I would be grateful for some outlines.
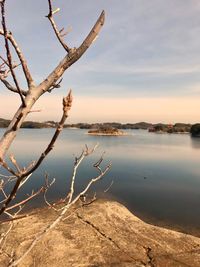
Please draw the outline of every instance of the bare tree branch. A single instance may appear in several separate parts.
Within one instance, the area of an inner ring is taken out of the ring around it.
[[[12,174],[17,177],[19,177],[19,173],[18,173],[10,167],[8,165],[4,160],[0,159],[0,165],[6,169],[6,170]]]
[[[102,27],[104,23],[105,17],[105,12],[103,11],[92,29],[80,47],[77,49],[70,50],[69,54],[66,56],[64,58],[47,78],[36,87],[27,94],[26,99],[27,107],[19,107],[19,108],[9,126],[0,141],[0,158],[3,158],[14,139],[18,130],[32,107],[41,95],[48,91],[62,76],[65,71],[74,63],[79,59],[90,46],[95,39]]]
[[[44,159],[49,153],[53,148],[56,141],[64,126],[64,124],[66,120],[68,117],[68,113],[71,108],[72,104],[72,92],[70,89],[69,95],[68,93],[67,97],[63,98],[63,114],[61,119],[59,123],[58,124],[57,128],[49,144],[45,150],[41,155],[40,157],[33,167],[27,172],[23,173],[23,175],[21,176],[25,177],[34,172],[40,165]]]
[[[114,182],[113,179],[110,184],[104,191],[104,193],[107,193],[109,191],[112,186]]]
[[[5,0],[1,1],[3,2],[0,2],[1,7],[2,23],[2,24],[4,35],[5,46],[10,70],[15,84],[18,92],[20,96],[22,103],[23,106],[26,107],[26,105],[22,94],[16,77],[15,73],[13,69],[13,66],[11,54],[8,39],[8,34],[6,25],[5,16]]]
[[[1,56],[0,57],[0,58],[3,62],[3,64],[1,64],[1,68],[3,65],[7,65],[9,68],[9,65],[7,61]],[[0,31],[1,33],[1,29]],[[3,32],[3,31],[2,30],[2,32]]]
[[[0,58],[3,62],[0,66],[0,68],[4,65],[5,67],[5,64],[8,68],[9,66],[9,64],[1,55]],[[13,68],[15,68],[21,65],[21,63],[16,64],[18,63],[13,63]],[[0,31],[1,33],[1,28]],[[0,33],[0,35],[1,35],[1,34]]]
[[[7,32],[7,38],[10,42],[15,50],[16,53],[21,63],[23,71],[27,81],[28,87],[30,88],[34,86],[34,82],[28,67],[27,64],[26,60],[18,45],[11,32]],[[0,30],[0,35],[5,36],[4,32],[6,31],[1,29]]]
[[[19,93],[17,89],[18,88],[16,88],[7,81],[6,79],[10,71],[9,63],[1,56],[0,55],[0,59],[4,62],[0,65],[0,81],[5,85],[7,89],[15,93]],[[12,68],[14,69],[20,65],[21,65],[21,63],[19,64],[13,64]],[[25,96],[27,95],[27,91],[23,90],[21,90],[21,93]],[[5,69],[5,66],[9,67],[7,68],[9,69]],[[4,66],[4,70],[3,68]]]
[[[61,78],[58,82],[52,85],[51,88],[49,88],[47,92],[51,93],[53,89],[60,88],[61,87],[61,83],[63,79]]]
[[[64,43],[66,42],[64,42],[60,33],[61,33],[58,29],[55,22],[53,18],[53,13],[55,14],[55,11],[54,13],[52,9],[52,5],[51,0],[48,0],[49,8],[49,14],[46,16],[49,20],[52,26],[57,38],[58,39],[60,43],[63,47],[69,54],[70,50],[70,49],[67,44]]]
[[[24,205],[38,195],[43,192],[44,192],[45,188],[43,187],[41,187],[37,192],[33,193],[28,197],[20,202],[15,204],[12,206],[6,208],[6,211],[9,211],[18,207]]]
[[[0,57],[2,61],[0,65],[0,80],[6,87],[9,90],[20,95],[22,104],[18,109],[2,138],[0,141],[0,165],[14,176],[8,176],[0,175],[3,178],[0,181],[0,192],[4,199],[1,202],[0,215],[4,213],[10,218],[0,223],[11,222],[11,226],[14,220],[26,217],[27,215],[17,216],[28,202],[41,193],[44,193],[44,199],[47,205],[54,208],[47,200],[46,195],[47,191],[55,181],[54,178],[50,184],[46,176],[46,184],[37,191],[32,191],[32,193],[17,203],[11,204],[19,189],[26,183],[33,173],[41,164],[53,148],[57,139],[63,128],[72,104],[72,98],[71,89],[67,97],[63,98],[63,112],[62,117],[58,125],[52,138],[44,151],[40,156],[37,161],[33,162],[23,169],[12,154],[9,159],[14,166],[10,167],[4,159],[4,157],[27,115],[30,113],[32,108],[35,103],[43,94],[61,86],[62,78],[63,73],[82,56],[96,39],[100,30],[104,23],[105,17],[104,10],[100,15],[95,24],[86,38],[78,48],[69,48],[62,38],[67,33],[63,33],[64,28],[59,31],[53,17],[60,9],[53,10],[51,0],[48,0],[49,8],[49,13],[47,16],[52,26],[58,40],[65,50],[68,53],[52,72],[37,86],[35,85],[24,56],[21,51],[11,32],[7,30],[5,11],[5,4],[6,0],[0,0],[2,21],[2,25],[3,29],[0,29],[0,34],[4,37],[7,59]],[[90,187],[104,176],[110,168],[110,164],[102,170],[100,165],[103,160],[103,156],[94,166],[99,172],[98,176],[92,178],[83,191],[75,195],[74,191],[77,170],[84,158],[94,152],[96,146],[91,150],[86,146],[81,155],[75,159],[74,167],[71,179],[70,191],[68,195],[64,200],[65,202],[63,208],[55,211],[59,212],[56,220],[46,226],[46,228],[37,234],[30,246],[20,258],[14,260],[13,256],[13,252],[8,255],[11,259],[10,266],[16,266],[31,250],[34,246],[43,236],[47,232],[57,225],[63,218],[72,205],[76,203],[79,199],[86,197],[86,193]],[[14,70],[18,65],[14,64],[11,52],[12,47],[19,58],[28,86],[27,91],[21,90]],[[14,86],[6,79],[11,72],[14,83]],[[7,230],[5,240],[0,240],[4,245],[11,228]],[[12,187],[8,194],[7,187],[8,182]],[[95,194],[93,200],[97,199]]]
[[[0,250],[2,253],[3,249],[3,248],[5,244],[7,238],[9,234],[13,227],[13,223],[12,220],[9,224],[9,226],[6,232],[3,233],[3,235],[1,235],[0,242]]]
[[[0,221],[0,224],[2,224],[17,220],[25,218],[31,215],[27,214],[23,214],[25,215],[20,215],[16,217],[7,219]]]
[[[13,87],[8,81],[0,77],[1,82],[7,87],[7,89],[15,93],[19,93],[17,89],[18,88]],[[27,93],[25,90],[21,90],[22,95],[26,96],[27,94]]]
[[[21,173],[21,168],[18,163],[13,154],[10,154],[9,159],[10,157],[10,160],[15,167],[18,172]]]
[[[2,206],[0,210],[0,215],[5,211],[11,201],[14,199],[18,189],[20,185],[24,178],[28,177],[31,174],[37,169],[45,158],[53,148],[54,145],[59,135],[63,128],[65,122],[68,116],[68,113],[71,107],[72,103],[72,93],[70,89],[69,95],[68,93],[67,97],[63,98],[63,114],[61,119],[53,136],[50,142],[45,150],[41,155],[35,164],[34,164],[32,168],[27,171],[27,170],[17,173],[13,170],[2,160],[1,159],[0,164],[4,167],[11,173],[18,177],[14,186],[9,196],[5,202]]]
[[[88,156],[94,152],[98,146],[98,143],[90,152],[87,147],[86,145],[86,148],[78,158],[76,156],[74,164],[73,172],[71,180],[71,184],[70,191],[67,197],[69,198],[68,201],[68,205],[72,200],[74,192],[74,185],[77,172],[77,170],[79,166],[84,159],[84,158]]]
[[[105,12],[103,11],[99,17],[97,21],[86,38],[85,39],[79,48],[75,48],[70,50],[68,55],[64,58],[49,76],[40,84],[38,88],[44,93],[44,92],[48,91],[51,86],[56,83],[57,80],[62,77],[63,73],[73,64],[83,55],[93,42],[99,33],[104,23],[105,19]]]
[[[18,57],[21,63],[24,74],[26,78],[27,82],[29,88],[34,87],[34,82],[29,69],[27,65],[27,63],[24,56],[19,47],[11,32],[7,32],[7,38],[10,42],[15,50]],[[0,35],[4,36],[4,32],[1,28],[0,31]]]
[[[44,195],[43,193],[44,200],[47,205],[48,206],[54,209],[55,210],[57,210],[53,207],[54,206],[50,204],[47,199],[46,194],[48,190],[55,182],[55,178],[53,178],[53,179],[49,184],[49,177],[47,173],[45,175],[45,180]]]
[[[56,226],[64,217],[67,211],[79,200],[81,196],[85,195],[92,185],[93,184],[100,180],[107,172],[110,168],[111,166],[110,164],[106,166],[106,168],[96,177],[91,179],[89,183],[87,185],[82,192],[81,192],[69,203],[69,202],[63,207],[61,212],[55,220],[44,228],[41,232],[37,234],[32,242],[25,252],[17,259],[11,262],[10,263],[9,267],[13,267],[18,265],[30,252],[38,242],[39,241],[43,238],[43,236]]]

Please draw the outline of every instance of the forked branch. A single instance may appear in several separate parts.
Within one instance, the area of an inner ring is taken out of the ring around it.
[[[27,65],[26,59],[25,58],[17,43],[12,34],[12,33],[7,30],[5,18],[5,0],[2,0],[0,3],[1,4],[2,18],[2,25],[3,29],[0,29],[0,35],[4,36],[5,39],[6,37],[7,42],[10,41],[21,63],[23,71],[27,81],[28,87],[29,88],[33,87],[34,86],[34,82],[29,69]],[[9,47],[9,44],[7,44],[5,45]],[[9,64],[10,66],[10,63]]]
[[[4,167],[11,173],[17,177],[17,179],[13,188],[9,196],[5,202],[2,206],[0,210],[0,215],[4,212],[12,200],[14,199],[18,189],[19,189],[20,185],[23,181],[27,177],[31,174],[38,168],[45,158],[53,148],[54,145],[59,135],[63,128],[65,122],[68,116],[68,113],[71,107],[72,103],[72,93],[70,89],[69,95],[68,93],[67,97],[63,98],[63,113],[62,117],[52,138],[50,142],[45,150],[41,155],[34,165],[29,169],[21,170],[21,172],[16,172],[8,166],[5,162],[6,161],[1,160],[0,164]]]
[[[25,101],[21,92],[21,90],[16,77],[13,67],[12,58],[10,49],[8,39],[8,33],[6,25],[5,14],[5,0],[4,0],[0,2],[1,7],[2,23],[3,30],[4,36],[5,45],[7,56],[8,63],[12,76],[18,92],[20,96],[22,103],[24,107],[26,106]]]
[[[38,89],[44,93],[50,89],[62,76],[64,72],[82,56],[91,45],[94,41],[98,35],[101,29],[104,24],[105,18],[105,13],[103,10],[101,14],[95,24],[88,35],[80,46],[77,48],[70,49],[69,53],[65,57],[48,77],[39,85]]]
[[[111,166],[111,164],[108,164],[101,172],[99,175],[91,179],[89,182],[81,192],[73,199],[70,196],[70,203],[68,200],[67,204],[64,205],[60,213],[55,220],[45,227],[41,232],[37,234],[30,245],[24,253],[17,259],[11,262],[10,263],[9,267],[13,267],[18,265],[31,251],[34,247],[43,237],[46,234],[52,229],[62,220],[63,220],[65,215],[69,210],[81,197],[85,195],[92,185],[97,182],[104,177],[106,173],[107,173]],[[95,149],[96,147],[90,151],[92,152],[88,154],[88,149],[86,148],[83,152],[83,154],[88,155],[92,153]],[[71,187],[72,189],[75,179],[74,172],[73,170],[73,175],[71,181]],[[84,157],[82,156],[78,158],[80,160]],[[77,165],[74,165],[74,169],[75,167]],[[76,163],[76,158],[75,161]]]
[[[63,47],[66,51],[67,52],[69,53],[70,52],[70,48],[68,46],[64,41],[61,34],[61,31],[59,31],[53,18],[53,14],[57,13],[59,10],[59,8],[54,11],[53,11],[52,7],[52,3],[51,0],[48,0],[49,8],[49,14],[46,16],[49,20],[52,26],[58,40]]]
[[[34,86],[34,82],[29,69],[25,58],[23,54],[11,32],[7,32],[7,39],[9,40],[13,47],[21,63],[23,70],[25,76],[27,81],[28,87],[30,88]],[[4,36],[4,32],[1,28],[0,31],[0,35]]]
[[[10,84],[7,80],[0,77],[1,82],[6,86],[6,88],[12,92],[17,93],[19,93],[17,89],[18,88],[16,88]],[[26,91],[21,89],[22,90],[20,90],[22,95],[25,96],[27,95],[27,92]]]

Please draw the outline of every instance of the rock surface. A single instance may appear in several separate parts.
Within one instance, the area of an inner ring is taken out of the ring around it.
[[[144,267],[142,266],[157,267],[200,266],[200,238],[195,237],[163,228],[150,225],[142,221],[129,212],[126,208],[117,202],[105,201],[100,200],[82,208],[77,208],[63,221],[41,239],[34,248],[24,259],[19,265],[20,267],[35,266],[45,267],[49,266],[56,267],[119,267]],[[43,209],[38,212],[28,217],[15,222],[15,226],[8,237],[6,245],[6,253],[10,254],[13,249],[13,257],[18,258],[32,241],[36,233],[40,231],[50,222],[56,218],[56,214],[53,210]],[[8,266],[9,258],[5,253],[0,255],[0,267]],[[3,225],[1,231],[7,226]]]

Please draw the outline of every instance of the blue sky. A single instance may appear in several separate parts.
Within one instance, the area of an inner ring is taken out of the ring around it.
[[[59,115],[61,97],[65,94],[67,88],[73,88],[75,98],[74,109],[71,114],[71,121],[119,121],[123,122],[148,121],[161,121],[165,122],[186,121],[194,122],[198,120],[200,113],[198,106],[200,98],[200,2],[196,0],[115,0],[53,0],[55,8],[60,7],[61,11],[55,15],[55,19],[60,28],[65,27],[72,27],[72,31],[64,38],[70,47],[79,46],[102,10],[106,10],[106,23],[97,40],[81,59],[65,73],[61,89],[54,91],[53,96],[48,96],[39,103],[37,107],[42,106],[43,110],[42,114],[34,114],[32,118],[37,120],[56,119]],[[18,0],[14,1],[8,0],[7,7],[9,28],[14,34],[26,56],[34,77],[37,83],[41,82],[63,57],[65,52],[57,41],[48,20],[44,17],[48,11],[47,0]],[[17,98],[4,90],[2,85],[1,98]],[[6,116],[3,104],[0,108],[0,116]],[[24,85],[23,78],[20,74],[20,83]],[[14,112],[15,104],[8,115]]]

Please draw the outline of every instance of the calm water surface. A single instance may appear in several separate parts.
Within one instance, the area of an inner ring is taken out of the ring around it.
[[[167,225],[191,231],[200,231],[200,139],[193,139],[187,134],[178,135],[160,134],[156,134],[141,130],[128,130],[129,136],[113,137],[88,136],[86,130],[65,129],[62,133],[54,149],[39,169],[31,178],[29,183],[20,194],[19,199],[26,193],[30,193],[33,186],[36,190],[43,183],[45,170],[49,174],[50,178],[56,178],[56,183],[48,193],[49,200],[54,200],[63,197],[69,185],[70,176],[73,165],[74,156],[79,155],[85,144],[91,147],[99,142],[99,149],[89,158],[85,161],[79,170],[76,185],[77,193],[86,184],[89,178],[93,177],[96,173],[92,165],[105,150],[104,164],[112,161],[112,168],[103,180],[94,187],[93,191],[103,192],[110,184],[113,179],[113,185],[105,197],[109,197],[117,200],[126,205],[134,214],[147,221],[161,225]],[[10,151],[14,153],[16,157],[22,166],[37,158],[44,149],[53,133],[53,129],[22,129]],[[39,197],[34,205],[41,205],[41,200]],[[0,132],[3,135],[3,128]]]

